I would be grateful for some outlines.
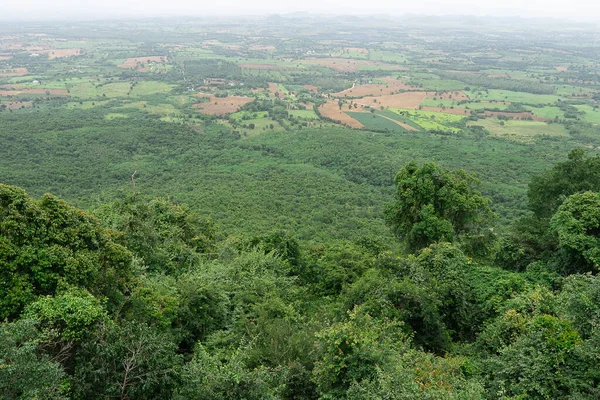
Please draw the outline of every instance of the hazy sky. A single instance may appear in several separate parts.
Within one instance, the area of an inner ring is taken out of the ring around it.
[[[300,11],[323,13],[350,14],[382,13],[395,15],[408,13],[431,14],[453,14],[540,17],[551,17],[592,20],[600,18],[600,3],[596,0],[418,0],[414,1],[390,0],[369,1],[365,0],[254,0],[247,1],[235,0],[84,0],[0,0],[0,19],[35,19],[85,17],[99,18],[108,16],[131,17],[163,15],[168,16],[215,14],[251,14],[282,13]]]

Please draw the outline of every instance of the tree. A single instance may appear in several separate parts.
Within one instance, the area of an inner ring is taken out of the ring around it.
[[[68,399],[68,379],[60,364],[39,351],[39,344],[43,337],[37,328],[38,323],[30,319],[24,319],[16,322],[0,324],[0,397],[4,399],[42,399],[53,400]]]
[[[119,326],[110,321],[100,326],[95,335],[81,345],[73,381],[73,399],[103,398],[134,399],[169,399],[178,383],[178,371],[181,365],[181,357],[176,354],[176,347],[169,336],[155,332],[144,323],[121,321]]]
[[[203,218],[190,210],[188,206],[175,204],[167,198],[158,198],[148,201],[139,195],[132,195],[103,206],[95,212],[108,227],[122,232],[121,243],[139,257],[151,272],[175,273],[195,264],[201,256],[214,252],[214,246],[216,239],[216,233],[212,221],[207,218]]]
[[[353,311],[349,312],[347,320],[337,323],[317,334],[318,346],[320,356],[313,371],[313,378],[323,399],[332,399],[343,398],[345,393],[352,384],[356,382],[368,381],[376,376],[377,367],[386,363],[399,351],[407,348],[407,338],[402,334],[399,323],[379,322],[356,307]]]
[[[576,272],[597,271],[600,267],[600,193],[586,192],[572,195],[565,200],[551,219],[551,229],[558,235],[559,243],[559,248],[567,253],[569,262],[565,266],[567,272]]]
[[[0,277],[0,319],[17,317],[24,307],[35,300],[37,296],[54,294],[60,285],[87,288],[93,295],[107,296],[113,305],[118,301],[132,275],[131,268],[132,254],[125,248],[115,242],[115,233],[102,227],[97,219],[51,195],[45,195],[39,200],[34,200],[21,189],[0,184]]]
[[[414,162],[410,162],[401,169],[395,177],[396,193],[394,201],[386,207],[386,220],[396,234],[405,240],[409,248],[413,250],[425,247],[431,243],[438,241],[452,241],[460,234],[476,233],[487,223],[493,219],[494,215],[489,206],[490,200],[482,196],[476,187],[479,182],[474,176],[462,170],[454,171],[446,170],[433,163],[426,163],[420,166]]]
[[[529,207],[538,218],[550,218],[561,204],[565,198],[573,194],[588,191],[600,191],[600,156],[586,157],[584,149],[578,149],[570,152],[567,161],[558,164],[550,170],[543,174],[533,177],[528,189]]]

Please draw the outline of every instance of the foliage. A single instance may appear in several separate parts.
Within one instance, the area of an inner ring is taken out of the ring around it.
[[[36,296],[54,294],[60,285],[70,285],[88,289],[93,295],[106,296],[114,302],[121,296],[127,281],[131,276],[131,253],[124,247],[116,243],[114,233],[103,228],[96,219],[82,211],[74,208],[51,195],[44,195],[41,200],[34,200],[22,190],[15,187],[0,185],[0,266],[3,278],[0,282],[0,319],[17,317],[25,305],[35,300]]]
[[[585,192],[569,196],[562,204],[552,218],[550,226],[557,234],[560,248],[569,254],[570,263],[564,268],[569,272],[583,272],[587,269],[596,270],[600,267],[600,193]]]
[[[0,397],[8,399],[69,399],[69,385],[66,373],[62,369],[59,363],[40,353],[38,349],[43,338],[38,329],[36,320],[24,319],[13,323],[5,322],[0,324]]]
[[[550,170],[540,175],[533,177],[529,187],[528,195],[529,199],[529,207],[538,217],[545,218],[550,218],[567,196],[586,191],[596,191],[600,190],[600,156],[585,157],[585,152],[581,149],[570,152],[567,161],[559,163]]]
[[[94,397],[110,397],[143,399],[170,398],[174,389],[178,383],[178,372],[182,358],[176,354],[176,348],[169,337],[155,332],[145,324],[133,321],[124,321],[117,325],[109,322],[101,325],[93,338],[83,344],[79,353],[73,381],[73,399],[83,399]]]
[[[182,271],[194,264],[197,260],[198,255],[210,256],[214,251],[215,239],[215,230],[212,222],[199,216],[191,211],[188,206],[173,204],[169,199],[159,198],[148,201],[133,194],[103,207],[95,212],[107,227],[123,232],[122,243],[136,255],[147,267],[149,271],[170,274]]]
[[[321,398],[341,398],[351,384],[374,378],[377,365],[385,364],[397,349],[405,346],[406,338],[399,334],[398,324],[387,322],[379,322],[356,308],[348,313],[348,317],[346,321],[335,324],[325,331],[317,335],[320,356],[313,372],[315,381],[321,394]]]
[[[387,221],[397,235],[406,240],[410,249],[418,249],[440,240],[451,241],[455,235],[477,231],[494,216],[489,207],[490,200],[484,197],[476,190],[475,186],[478,182],[474,176],[462,171],[453,172],[444,169],[433,163],[426,163],[420,166],[415,163],[408,163],[396,175],[395,182],[397,190],[394,203],[389,204],[386,213]]]

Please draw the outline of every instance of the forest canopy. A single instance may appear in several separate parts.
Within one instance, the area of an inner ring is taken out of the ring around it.
[[[309,245],[299,242],[289,231],[248,238],[224,235],[206,218],[166,198],[147,199],[140,192],[101,206],[92,214],[75,208],[49,194],[37,201],[15,186],[0,185],[0,230],[2,281],[0,299],[3,321],[0,325],[0,389],[6,398],[87,398],[98,396],[125,398],[285,398],[289,399],[366,398],[480,399],[495,398],[499,392],[515,398],[597,398],[600,379],[598,364],[600,282],[596,276],[600,251],[600,193],[588,190],[592,184],[567,189],[570,193],[555,210],[548,223],[555,247],[529,255],[532,261],[517,273],[502,252],[523,252],[522,248],[508,247],[504,236],[489,231],[481,241],[465,240],[494,225],[489,201],[476,190],[477,177],[464,171],[447,170],[434,163],[408,163],[396,174],[396,193],[387,210],[390,224],[405,248],[364,236],[363,240]],[[529,193],[539,190],[539,181],[573,171],[561,164],[533,180]],[[575,152],[567,162],[587,165],[595,160]],[[512,235],[533,235],[517,228]],[[27,379],[33,373],[42,379]]]

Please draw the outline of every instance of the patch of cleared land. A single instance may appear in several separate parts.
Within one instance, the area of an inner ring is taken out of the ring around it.
[[[270,64],[250,63],[240,63],[237,65],[241,68],[249,69],[262,70],[275,70],[280,68],[280,67],[274,64]]]
[[[373,69],[396,70],[409,70],[407,68],[375,61],[361,60],[342,58],[315,58],[302,61],[303,64],[323,66],[337,71],[346,72],[357,72],[363,69]]]
[[[419,105],[426,97],[426,92],[406,92],[402,93],[374,97],[370,96],[355,100],[355,103],[364,106],[369,106],[378,108],[382,106],[386,108],[417,109]]]
[[[219,98],[213,95],[208,95],[209,101],[195,104],[191,107],[198,109],[202,113],[214,115],[223,115],[238,111],[242,106],[253,101],[255,99],[248,97],[234,96],[230,96],[223,98]],[[197,97],[208,97],[205,95],[197,95]]]
[[[121,64],[117,66],[120,68],[135,69],[137,67],[152,63],[168,63],[166,56],[146,56],[148,57],[142,57],[128,58]]]
[[[257,44],[249,46],[249,50],[254,51],[275,51],[276,49],[276,47],[272,45],[262,45]]]
[[[22,102],[18,101],[20,102],[8,102],[0,103],[0,109],[5,108],[11,110],[16,110],[18,109],[30,107],[32,104],[32,102],[28,102],[26,101]]]
[[[332,96],[339,97],[354,97],[375,96],[388,95],[396,93],[402,90],[414,90],[415,88],[410,86],[399,80],[393,79],[386,79],[384,83],[376,83],[357,85],[352,88],[347,89],[343,91],[332,94]]]
[[[24,76],[29,74],[29,71],[25,68],[13,68],[11,69],[6,69],[0,70],[0,77],[13,77]]]
[[[68,96],[69,92],[65,89],[39,88],[34,88],[22,86],[14,85],[4,85],[0,91],[1,96],[31,95],[47,95]]]
[[[46,50],[42,50],[36,51],[36,53],[47,54],[49,59],[63,58],[77,56],[84,54],[81,49],[48,49]]]
[[[495,119],[486,119],[477,121],[469,121],[468,126],[482,126],[494,136],[506,138],[524,142],[530,142],[534,136],[542,135],[561,136],[567,136],[568,134],[564,127],[558,124],[549,124],[538,121],[528,121],[514,120],[502,121]]]
[[[360,128],[364,127],[364,125],[343,111],[345,106],[344,104],[340,110],[337,100],[330,100],[323,104],[319,107],[319,111],[322,116],[339,122],[350,127],[355,128]]]

